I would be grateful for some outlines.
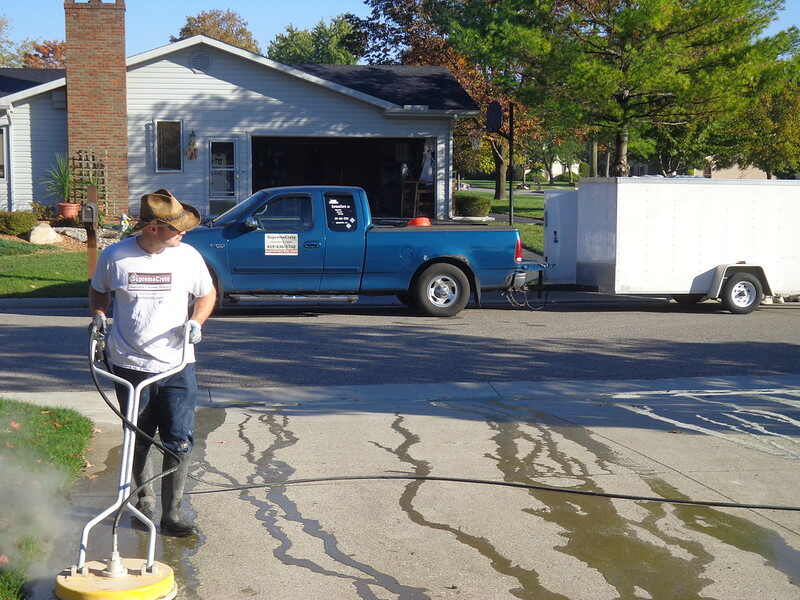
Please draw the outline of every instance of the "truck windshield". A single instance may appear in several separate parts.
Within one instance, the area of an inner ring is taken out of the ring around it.
[[[256,210],[261,203],[266,199],[267,193],[261,190],[236,205],[212,220],[211,224],[215,226],[222,225],[228,225],[241,220],[246,216]]]

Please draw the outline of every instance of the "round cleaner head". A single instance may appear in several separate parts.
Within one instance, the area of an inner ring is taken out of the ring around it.
[[[83,572],[76,572],[74,568],[63,572],[56,578],[55,595],[61,600],[172,600],[177,594],[173,570],[163,563],[155,562],[151,572],[147,572],[144,567],[146,562],[142,559],[121,559],[125,574],[110,575],[108,563],[89,560]]]

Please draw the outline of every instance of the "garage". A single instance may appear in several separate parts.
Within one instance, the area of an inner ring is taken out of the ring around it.
[[[320,138],[316,137],[302,138],[251,136],[252,192],[269,187],[288,185],[306,185],[310,182],[322,185],[354,185],[362,187],[367,191],[373,216],[383,218],[408,218],[416,216],[434,216],[434,180],[435,166],[432,161],[434,140],[407,138]]]

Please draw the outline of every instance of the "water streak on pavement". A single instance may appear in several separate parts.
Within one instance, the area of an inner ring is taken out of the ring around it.
[[[428,599],[423,589],[400,584],[396,578],[354,558],[341,549],[335,536],[323,528],[319,521],[303,515],[295,502],[290,499],[287,487],[269,487],[266,492],[266,502],[260,499],[263,492],[255,491],[243,491],[241,497],[257,507],[256,518],[262,523],[272,538],[279,542],[279,546],[273,551],[273,556],[286,565],[307,569],[314,573],[351,581],[359,598],[366,600],[376,600],[380,597],[371,588],[377,587],[407,600]],[[258,423],[268,428],[274,440],[269,447],[259,454],[245,434],[247,420],[240,425],[240,438],[250,447],[245,458],[254,466],[254,474],[248,477],[248,483],[252,484],[290,479],[296,470],[288,463],[278,458],[278,454],[294,446],[299,439],[288,427],[289,417],[277,411],[258,417]],[[341,572],[329,569],[307,558],[293,556],[291,552],[293,544],[290,536],[281,525],[282,520],[301,524],[304,533],[321,541],[326,555],[346,569]],[[353,575],[347,571],[351,569],[363,573],[363,577]]]

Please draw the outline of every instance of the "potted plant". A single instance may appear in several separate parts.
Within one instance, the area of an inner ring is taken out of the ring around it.
[[[55,164],[47,173],[44,183],[49,193],[59,198],[57,206],[59,216],[63,218],[77,218],[80,211],[80,205],[73,199],[72,194],[75,184],[73,170],[68,157],[63,154],[57,154]]]

